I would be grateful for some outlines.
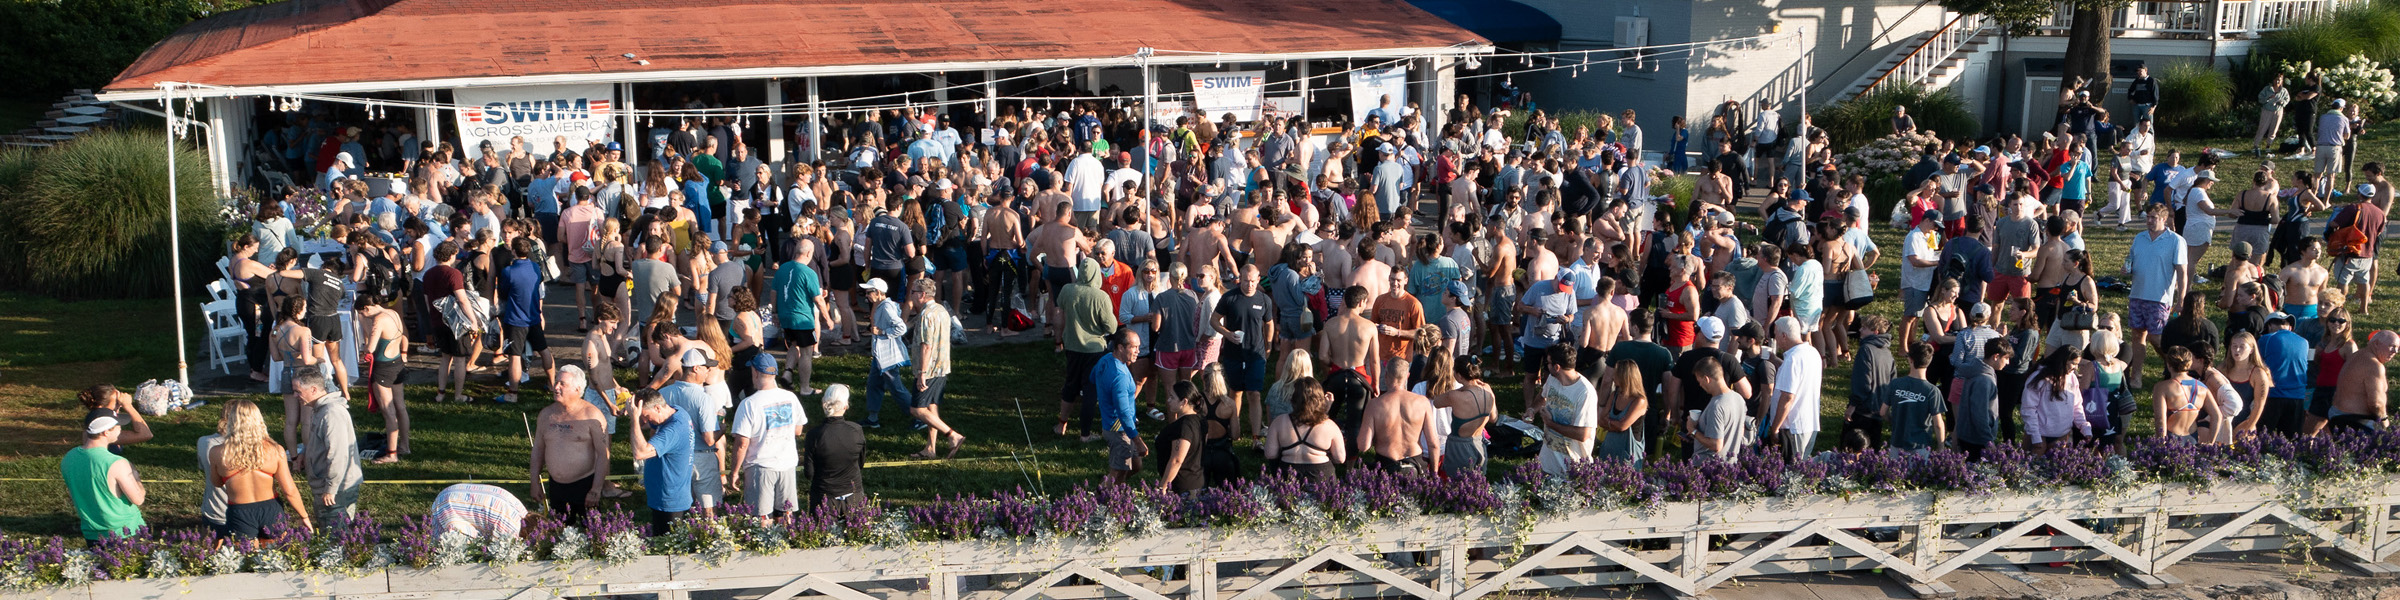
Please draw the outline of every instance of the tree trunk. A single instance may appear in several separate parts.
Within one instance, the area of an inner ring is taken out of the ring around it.
[[[2087,89],[2092,92],[2092,101],[2098,103],[2104,99],[2109,89],[2111,53],[2111,8],[2100,6],[2107,3],[2090,0],[2075,2],[2068,37],[2068,47],[2064,57],[2063,73],[2066,82],[2081,77],[2090,80]]]

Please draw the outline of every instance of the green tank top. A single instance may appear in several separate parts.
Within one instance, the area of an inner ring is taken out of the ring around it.
[[[108,482],[108,474],[113,465],[124,459],[101,447],[78,447],[68,452],[61,461],[61,473],[78,513],[81,530],[86,539],[97,539],[127,536],[144,527],[145,523],[140,509],[114,492]]]

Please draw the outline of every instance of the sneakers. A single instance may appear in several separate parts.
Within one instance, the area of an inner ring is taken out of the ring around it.
[[[879,429],[883,426],[879,421],[869,420],[862,423],[862,427],[866,429]]]
[[[1157,409],[1150,409],[1146,415],[1152,420],[1159,421],[1163,421],[1167,420],[1166,414]]]
[[[508,394],[503,394],[495,397],[494,400],[496,403],[507,404],[514,404],[517,400],[514,393],[510,393]]]

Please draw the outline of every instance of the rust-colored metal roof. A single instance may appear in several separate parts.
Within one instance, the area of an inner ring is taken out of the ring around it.
[[[1440,47],[1485,40],[1400,0],[289,0],[212,16],[185,26],[144,54],[104,89],[115,91],[146,90],[168,81],[239,87],[524,76],[1104,58],[1126,56],[1141,46],[1170,50],[1258,54]],[[649,61],[646,66],[621,56],[627,52]]]

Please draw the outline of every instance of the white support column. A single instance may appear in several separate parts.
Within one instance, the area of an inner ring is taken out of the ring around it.
[[[1298,90],[1300,97],[1301,108],[1297,117],[1303,124],[1307,123],[1307,117],[1310,98],[1311,76],[1311,61],[1303,59],[1299,61],[1298,74]],[[1306,130],[1304,126],[1303,130],[1304,134]]]
[[[1439,112],[1442,99],[1439,90],[1439,72],[1447,66],[1446,57],[1434,56],[1410,61],[1416,72],[1415,77],[1417,84],[1411,94],[1416,97],[1411,99],[1419,105],[1425,114],[1419,118],[1421,123],[1433,123],[1437,121],[1430,117]]]
[[[1428,114],[1422,120],[1422,125],[1433,131],[1438,131],[1439,121],[1434,115],[1446,115],[1449,110],[1456,108],[1454,104],[1457,86],[1458,71],[1467,61],[1455,57],[1436,58],[1438,67],[1433,76],[1432,99],[1423,103]]]
[[[787,172],[787,136],[785,110],[781,108],[773,108],[767,117],[768,130],[765,162],[771,165],[771,171],[779,174]],[[783,91],[780,79],[770,79],[766,81],[765,104],[776,107],[784,103]]]
[[[206,100],[208,126],[206,136],[212,187],[221,196],[230,196],[235,184],[235,173],[242,172],[247,127],[239,123],[246,120],[236,116],[237,105],[245,109],[247,104],[228,97],[214,97]]]
[[[825,121],[819,88],[819,78],[811,76],[807,80],[807,101],[810,106],[810,123],[803,129],[810,139],[810,146],[815,155],[802,158],[807,161],[813,161],[825,155],[824,137]]]
[[[983,95],[984,95],[983,110],[984,123],[986,127],[997,125],[997,103],[996,70],[984,70]]]
[[[949,80],[945,72],[938,72],[930,76],[932,81],[934,101],[938,104],[947,102],[950,98]]]
[[[419,139],[438,143],[443,140],[442,131],[442,121],[446,116],[438,109],[418,109],[416,117],[417,133]],[[409,93],[411,100],[419,103],[428,104],[436,102],[436,90],[414,90]]]
[[[622,83],[617,85],[618,106],[622,107],[620,122],[620,143],[626,147],[624,154],[625,161],[631,172],[637,176],[643,172],[641,165],[648,152],[652,151],[650,140],[646,132],[639,129],[639,124],[635,117],[637,110],[630,83]]]
[[[1084,86],[1086,91],[1096,94],[1101,90],[1100,77],[1101,68],[1096,66],[1084,68]]]

